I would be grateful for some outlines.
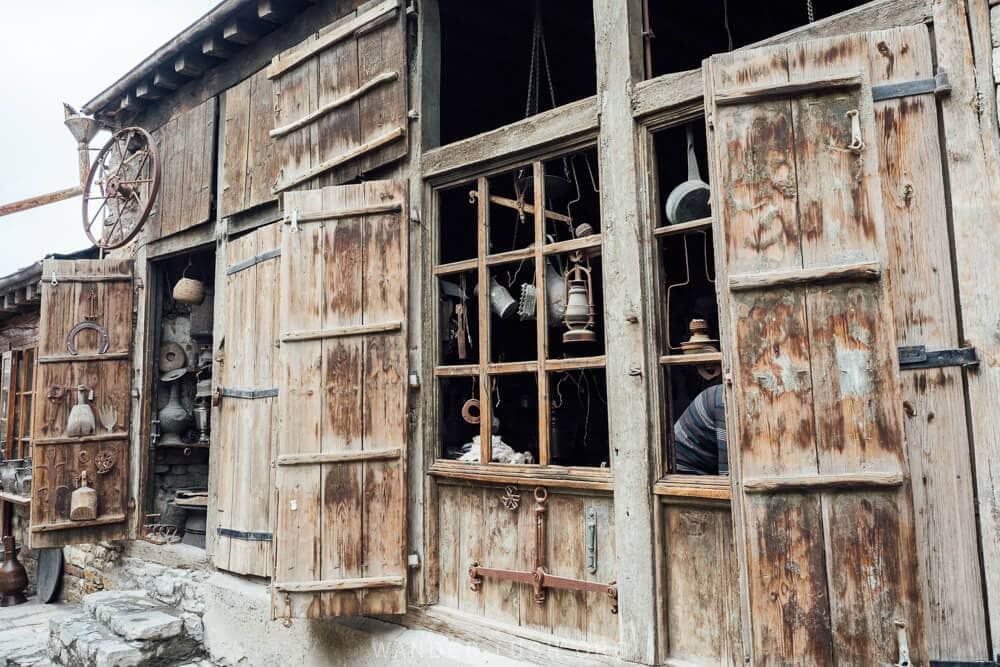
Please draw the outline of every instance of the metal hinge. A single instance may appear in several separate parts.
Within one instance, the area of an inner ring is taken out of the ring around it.
[[[946,71],[940,68],[933,78],[929,78],[884,84],[872,87],[872,97],[874,102],[898,98],[932,93],[938,96],[949,94],[951,90],[951,85]]]
[[[221,396],[226,397],[246,399],[254,400],[255,399],[266,398],[278,396],[278,389],[274,388],[255,390],[250,390],[227,388],[223,388],[221,392]]]
[[[266,532],[259,532],[243,531],[221,527],[217,527],[217,534],[221,536],[250,541],[272,541],[273,537],[272,533]]]
[[[924,345],[900,346],[898,350],[900,370],[909,370],[956,366],[969,368],[978,366],[979,362],[974,347],[944,349],[927,351]]]

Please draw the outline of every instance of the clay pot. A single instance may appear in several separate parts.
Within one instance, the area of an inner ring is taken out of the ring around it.
[[[180,387],[179,376],[171,380],[167,380],[167,376],[174,377],[169,374],[160,379],[170,384],[170,391],[168,403],[159,411],[158,416],[160,424],[161,436],[159,444],[170,446],[182,445],[181,435],[186,431],[190,421],[187,411],[180,400]]]
[[[16,546],[14,536],[5,536],[3,540],[4,554],[3,561],[0,565],[0,607],[12,606],[28,602],[23,593],[28,585],[28,577],[24,567],[17,558],[20,549]]]

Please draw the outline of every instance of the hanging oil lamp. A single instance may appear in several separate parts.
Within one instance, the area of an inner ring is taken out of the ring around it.
[[[567,272],[565,282],[565,310],[563,321],[568,330],[563,335],[563,343],[584,342],[595,342],[597,338],[594,330],[595,310],[592,285],[592,270],[584,253],[576,252],[570,255],[571,266]]]

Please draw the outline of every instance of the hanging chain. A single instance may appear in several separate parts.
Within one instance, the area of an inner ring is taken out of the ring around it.
[[[808,22],[810,23],[814,22],[815,18],[814,13],[813,0],[806,0],[806,6]]]

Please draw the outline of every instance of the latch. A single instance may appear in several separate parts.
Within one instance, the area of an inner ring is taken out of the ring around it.
[[[597,572],[597,517],[596,508],[590,507],[587,512],[586,519],[586,567],[588,572],[592,574]]]
[[[898,350],[900,370],[909,370],[956,366],[967,368],[977,367],[979,363],[975,348],[971,347],[934,350],[929,351],[922,345],[914,346],[900,346]]]
[[[872,94],[873,102],[877,102],[892,99],[927,94],[933,94],[937,96],[948,95],[951,91],[951,86],[947,72],[943,69],[939,69],[933,78],[921,79],[884,84],[872,87]]]

